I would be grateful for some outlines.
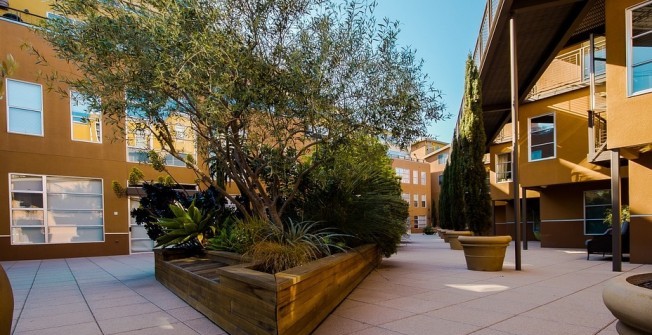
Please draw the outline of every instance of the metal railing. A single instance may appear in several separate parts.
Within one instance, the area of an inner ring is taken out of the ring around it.
[[[589,85],[589,57],[590,51],[588,43],[582,43],[576,48],[559,55],[554,59],[534,86],[525,100],[533,101],[558,94]],[[605,52],[606,48],[606,40],[602,38],[596,41],[595,46],[596,52]],[[600,81],[604,81],[605,77],[605,68],[602,66],[596,69],[596,80]]]
[[[26,9],[22,10],[10,7],[0,7],[0,19],[8,21],[12,21],[18,23],[30,25],[38,25],[47,18],[42,16],[31,13]]]
[[[603,115],[607,112],[591,112],[590,110],[589,115],[593,129],[594,143],[594,148],[589,148],[593,150],[593,154],[597,156],[603,151],[605,150],[607,142],[607,121]]]
[[[484,12],[481,26],[479,32],[474,51],[473,58],[478,68],[480,68],[486,52],[487,45],[489,41],[489,37],[493,31],[495,24],[495,20],[498,9],[504,0],[487,0]]]

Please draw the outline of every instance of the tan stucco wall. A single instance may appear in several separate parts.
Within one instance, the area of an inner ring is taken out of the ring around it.
[[[644,2],[639,0],[619,0],[617,1],[606,1],[606,26],[607,48],[607,87],[608,93],[607,97],[608,143],[608,148],[618,148],[634,146],[652,143],[652,132],[650,128],[652,121],[652,114],[649,109],[652,104],[652,93],[628,96],[627,67],[626,9]]]
[[[406,193],[410,195],[409,213],[411,232],[418,233],[422,231],[421,229],[414,229],[414,216],[426,216],[426,223],[428,226],[431,222],[431,192],[430,166],[428,163],[399,159],[392,159],[392,168],[402,168],[410,170],[410,179],[409,183],[401,183],[402,193]],[[418,184],[412,184],[412,174],[414,170],[418,171]],[[418,194],[419,198],[418,208],[413,206],[413,194]],[[426,172],[426,185],[421,185],[421,172]],[[421,207],[421,195],[426,195],[426,207]]]

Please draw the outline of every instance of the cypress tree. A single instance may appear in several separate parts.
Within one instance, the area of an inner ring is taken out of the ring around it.
[[[449,162],[446,162],[446,166],[443,172],[442,177],[442,182],[440,190],[439,201],[439,212],[438,210],[439,218],[439,224],[442,229],[453,229],[450,217],[450,212],[449,197],[448,193],[449,191],[449,186],[448,186],[450,182],[448,176],[450,172],[450,166]]]
[[[465,168],[465,165],[462,146],[457,134],[453,139],[449,171],[446,176],[449,180],[447,196],[448,196],[449,218],[451,225],[454,230],[467,230],[467,223],[464,208],[464,186],[465,182],[463,173]]]
[[[466,63],[466,78],[461,121],[459,125],[460,149],[460,161],[463,166],[460,170],[460,175],[463,182],[461,189],[463,189],[463,212],[469,228],[476,235],[486,234],[491,226],[491,199],[486,181],[487,174],[483,160],[486,149],[486,135],[484,131],[481,103],[481,86],[479,78],[479,73],[470,54]]]

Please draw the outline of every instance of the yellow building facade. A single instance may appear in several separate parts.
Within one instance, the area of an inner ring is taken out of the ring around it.
[[[12,54],[17,64],[15,72],[5,79],[4,99],[0,100],[0,201],[4,205],[0,207],[0,260],[38,259],[126,254],[133,252],[151,250],[153,244],[145,235],[143,228],[132,223],[129,210],[137,205],[138,197],[118,197],[112,189],[113,180],[126,185],[131,168],[137,167],[145,173],[145,180],[156,180],[161,173],[154,171],[150,166],[138,163],[145,150],[160,149],[160,145],[143,132],[129,131],[125,140],[118,128],[105,122],[100,114],[90,110],[84,99],[71,88],[62,86],[51,88],[41,74],[45,67],[36,64],[36,59],[20,46],[29,42],[50,62],[49,66],[63,72],[72,72],[70,65],[56,59],[51,47],[31,30],[31,25],[50,16],[48,1],[12,0],[7,8],[0,8],[0,55]],[[166,157],[166,165],[178,181],[192,185],[196,177],[182,162]],[[194,137],[182,120],[174,120],[177,141],[184,143],[184,152],[194,155]]]
[[[514,204],[513,165],[518,165],[518,191],[526,206],[528,238],[540,237],[542,247],[567,247],[584,248],[586,240],[603,233],[608,226],[604,221],[606,211],[613,205],[611,194],[620,193],[616,206],[629,206],[631,215],[629,226],[629,260],[633,263],[652,263],[652,207],[650,203],[652,176],[652,133],[649,126],[652,120],[652,52],[652,1],[630,0],[604,0],[565,2],[524,1],[488,1],[483,27],[487,33],[479,37],[475,58],[479,65],[483,84],[483,106],[488,143],[491,190],[497,233],[515,234]],[[510,73],[515,73],[517,105],[517,130],[518,160],[513,163],[512,100],[514,95],[510,85]],[[516,61],[510,61],[510,43],[516,48]]]

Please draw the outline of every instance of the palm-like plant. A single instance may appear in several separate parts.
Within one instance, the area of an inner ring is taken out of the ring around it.
[[[169,207],[173,214],[172,218],[158,218],[155,223],[162,227],[164,234],[156,239],[156,247],[164,247],[183,244],[196,244],[203,247],[207,240],[208,235],[214,235],[216,230],[213,212],[209,211],[202,211],[195,206],[194,200],[187,209],[178,203],[171,204]]]

